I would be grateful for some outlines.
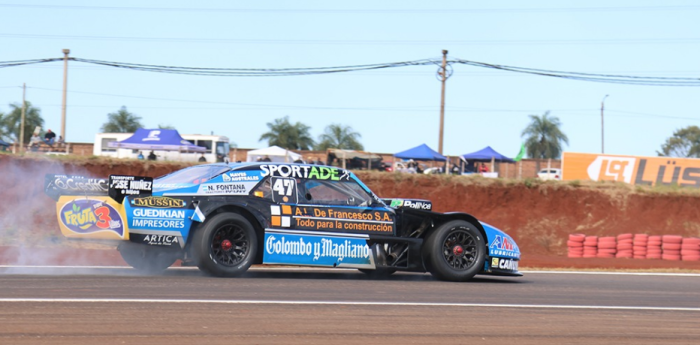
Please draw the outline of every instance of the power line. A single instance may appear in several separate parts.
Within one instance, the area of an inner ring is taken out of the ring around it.
[[[90,64],[141,71],[189,75],[231,77],[270,77],[311,75],[367,71],[413,66],[436,65],[440,62],[436,59],[426,59],[388,63],[323,67],[295,68],[211,68],[140,64],[78,58],[73,57],[68,60]],[[458,64],[503,71],[581,81],[652,86],[700,86],[700,78],[694,77],[659,77],[575,72],[550,70],[512,66],[458,59],[449,59],[448,64]],[[51,58],[49,59],[42,59],[11,61],[0,62],[0,67],[8,67],[49,62],[63,60],[59,58]]]
[[[350,8],[342,9],[287,9],[273,8],[269,9],[231,8],[170,7],[145,7],[123,6],[92,6],[70,5],[39,5],[17,4],[0,4],[0,7],[59,10],[80,10],[133,11],[184,12],[188,13],[199,12],[230,12],[246,14],[255,13],[283,13],[334,14],[381,14],[385,15],[402,14],[451,14],[526,13],[576,12],[619,12],[642,11],[683,11],[700,9],[700,6],[645,6],[617,7],[563,7],[541,8],[499,8],[465,9],[452,8],[448,9],[399,9],[395,8],[385,9],[354,9]]]
[[[700,43],[700,38],[693,37],[679,38],[635,38],[613,39],[556,39],[534,40],[307,40],[285,39],[238,39],[216,38],[166,37],[103,36],[65,35],[26,34],[0,33],[0,37],[8,38],[66,40],[66,39],[81,40],[112,41],[155,42],[218,44],[225,43],[247,44],[304,45],[432,45],[452,45],[567,45],[640,45],[649,44],[653,45],[666,44],[695,44]]]
[[[700,78],[692,77],[663,77],[641,76],[622,75],[587,73],[549,70],[519,67],[495,64],[472,61],[460,59],[452,59],[452,63],[505,71],[543,76],[583,81],[638,85],[655,86],[700,86]]]

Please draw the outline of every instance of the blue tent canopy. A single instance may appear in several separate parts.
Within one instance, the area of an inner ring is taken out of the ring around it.
[[[147,129],[139,128],[132,136],[124,140],[115,142],[109,142],[108,147],[119,148],[150,150],[193,152],[206,152],[207,148],[203,147],[197,146],[188,141],[183,139],[179,134],[177,130],[171,129]]]
[[[514,160],[499,153],[494,150],[489,146],[475,152],[465,154],[461,156],[463,158],[468,161],[491,161],[492,159],[497,162],[514,162]]]
[[[446,157],[435,151],[429,147],[425,143],[416,147],[394,154],[395,157],[403,159],[423,160],[440,161],[447,161]]]

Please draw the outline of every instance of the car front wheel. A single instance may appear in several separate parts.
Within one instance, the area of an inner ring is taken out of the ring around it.
[[[484,237],[474,225],[468,222],[460,220],[454,220],[441,225],[426,238],[423,247],[423,256],[426,267],[431,274],[440,279],[450,281],[463,282],[469,280],[482,270],[486,254],[486,250]]]

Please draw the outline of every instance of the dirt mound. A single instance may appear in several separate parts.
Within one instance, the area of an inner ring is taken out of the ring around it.
[[[568,182],[540,182],[532,180],[494,180],[477,177],[396,174],[372,172],[357,172],[358,176],[379,196],[428,199],[433,201],[434,210],[439,212],[452,211],[466,212],[511,234],[520,246],[525,266],[553,267],[684,268],[700,269],[699,262],[665,262],[657,260],[605,259],[566,259],[566,243],[569,233],[582,233],[587,235],[610,236],[626,233],[644,233],[652,235],[672,234],[687,237],[700,237],[700,194],[695,193],[633,188],[627,185]],[[157,177],[182,168],[184,164],[122,160],[23,158],[9,155],[0,155],[0,188],[3,198],[0,208],[0,244],[13,245],[56,246],[64,242],[57,227],[54,202],[43,193],[44,175],[48,173],[70,174],[105,177],[111,174],[131,174]]]

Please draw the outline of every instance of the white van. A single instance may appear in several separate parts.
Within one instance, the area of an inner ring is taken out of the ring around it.
[[[129,149],[108,147],[110,142],[125,140],[133,135],[133,133],[96,133],[93,149],[93,155],[98,156],[108,156],[118,158],[128,158],[137,159],[140,150],[145,158],[150,152],[149,150]],[[220,162],[224,161],[224,157],[228,157],[230,149],[229,140],[226,136],[190,134],[181,134],[181,137],[195,145],[204,147],[208,150],[204,153],[204,157],[208,163]],[[203,154],[194,152],[163,151],[155,150],[154,152],[158,160],[179,161],[190,161],[195,162],[199,161]]]

